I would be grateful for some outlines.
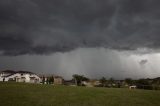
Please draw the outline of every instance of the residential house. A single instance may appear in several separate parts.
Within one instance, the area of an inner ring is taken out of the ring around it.
[[[100,81],[98,80],[91,80],[87,81],[82,81],[82,85],[89,87],[93,87],[101,85]]]
[[[39,83],[41,80],[38,75],[35,74],[31,72],[25,71],[18,71],[6,70],[1,72],[0,73],[0,81],[11,81],[20,82],[35,83]]]
[[[63,84],[63,80],[64,81],[62,77],[60,76],[54,76],[54,83],[55,85],[59,85]]]

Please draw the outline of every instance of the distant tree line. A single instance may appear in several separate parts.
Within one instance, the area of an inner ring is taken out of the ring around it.
[[[134,80],[130,78],[127,78],[123,80],[116,80],[113,78],[105,79],[107,78],[103,77],[97,80],[101,83],[98,85],[94,85],[97,87],[101,87],[116,88],[123,88],[131,86],[135,85],[133,86],[135,86],[139,89],[157,90],[160,90],[160,77],[152,79],[147,78],[145,79],[140,79]],[[88,82],[91,80],[83,75],[74,74],[74,75],[71,76],[73,77],[71,81],[73,81],[75,85],[80,86],[86,86],[81,82],[85,82],[84,81]],[[48,77],[44,77],[43,75],[42,80],[42,84],[53,84],[54,82],[54,77],[52,76]]]
[[[130,78],[127,78],[123,80],[116,80],[113,78],[105,79],[107,78],[103,77],[99,79],[99,81],[101,84],[96,87],[107,87],[111,88],[109,87],[116,88],[123,88],[135,85],[135,87],[136,85],[138,89],[142,89],[155,90],[160,90],[160,77],[152,79],[146,78],[148,79],[140,79],[134,80]],[[82,75],[75,74],[72,76],[75,83],[75,85],[80,86],[82,86],[82,81],[87,81],[91,80],[83,75]]]
[[[160,90],[160,77],[158,78],[150,79],[148,78],[144,79],[140,79],[134,80],[130,78],[127,78],[124,80],[117,81],[112,79],[114,81],[106,80],[106,83],[105,83],[106,85],[111,84],[113,85],[114,83],[114,86],[120,88],[120,87],[124,87],[133,86],[133,85],[137,87],[138,89],[142,89],[155,90]],[[105,82],[103,81],[101,80],[103,79],[104,80],[104,78],[102,78],[100,81],[102,82],[100,83]]]

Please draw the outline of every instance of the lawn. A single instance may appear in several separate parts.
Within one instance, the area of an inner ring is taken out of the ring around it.
[[[109,88],[94,88],[78,87],[60,86],[46,85],[34,84],[14,83],[0,83],[0,106],[160,106],[160,91],[142,90],[131,90],[127,89]]]

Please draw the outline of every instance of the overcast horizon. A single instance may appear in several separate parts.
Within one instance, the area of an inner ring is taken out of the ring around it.
[[[62,76],[66,79],[71,79],[73,74],[81,74],[94,79],[104,77],[118,79],[131,78],[135,79],[140,78],[149,78],[160,77],[160,9],[160,0],[104,0],[100,1],[94,0],[44,0],[1,0],[0,5],[0,71],[8,69],[30,71],[40,74],[53,74]]]

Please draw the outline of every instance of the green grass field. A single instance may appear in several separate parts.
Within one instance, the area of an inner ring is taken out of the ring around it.
[[[30,84],[16,83],[0,83],[0,106],[160,106],[160,91],[142,90],[131,90],[127,89],[109,88],[96,88],[76,87],[63,86],[43,85]]]

